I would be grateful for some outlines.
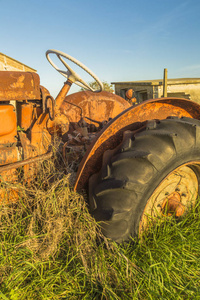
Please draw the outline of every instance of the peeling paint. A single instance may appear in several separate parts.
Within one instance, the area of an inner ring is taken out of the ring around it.
[[[23,88],[24,86],[24,82],[25,76],[21,75],[21,76],[17,78],[17,82],[14,83],[10,85],[12,89],[13,88]]]
[[[10,71],[0,71],[0,78],[1,86],[0,97],[0,101],[4,101],[17,100],[19,101],[24,100],[37,100],[41,99],[40,88],[40,82],[39,75],[35,73],[28,72]]]

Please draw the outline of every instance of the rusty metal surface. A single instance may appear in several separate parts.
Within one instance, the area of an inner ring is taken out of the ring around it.
[[[171,216],[175,214],[176,217],[179,217],[183,215],[185,210],[185,206],[181,203],[181,197],[179,193],[177,192],[173,192],[164,199],[162,206],[162,210],[164,215]]]
[[[56,98],[55,102],[54,111],[54,117],[52,121],[50,117],[47,124],[47,127],[50,133],[53,134],[56,132],[58,133],[56,134],[65,134],[69,129],[69,121],[67,117],[63,112],[61,109],[61,107],[70,88],[72,84],[73,83],[69,80],[67,80],[64,84]]]
[[[31,148],[32,146],[35,150],[35,154],[36,152],[38,156],[39,155],[46,153],[48,150],[52,140],[51,141],[51,136],[47,129],[47,121],[49,118],[48,114],[41,114],[33,126],[30,133],[30,140]]]
[[[2,166],[0,166],[0,173],[14,169],[30,164],[34,163],[51,158],[53,154],[53,152],[51,151],[48,152],[42,155],[35,157],[23,160],[24,161],[20,161],[12,163]]]
[[[1,147],[0,150],[0,166],[6,164],[8,164],[18,161],[19,154],[18,153],[18,148],[15,146],[11,147]]]
[[[18,106],[18,125],[25,130],[26,130],[30,127],[32,123],[36,118],[35,114],[34,113],[34,104],[30,103],[25,103],[21,104],[20,102],[20,106]]]
[[[120,97],[114,94],[104,91],[96,93],[89,91],[84,91],[76,93],[67,96],[60,107],[60,111],[68,118],[69,122],[78,122],[81,118],[81,114],[83,117],[87,117],[93,120],[101,122],[105,120],[109,120],[109,118],[113,118],[123,111],[131,106],[127,101]],[[93,122],[87,119],[88,124]]]
[[[40,85],[41,96],[42,106],[42,112],[45,113],[46,111],[46,98],[49,96],[51,96],[49,92],[45,87]]]
[[[40,115],[33,125],[30,132],[27,135],[26,133],[22,131],[18,132],[19,138],[22,148],[22,159],[24,160],[21,162],[23,166],[24,164],[24,177],[27,179],[33,177],[35,173],[34,166],[32,162],[27,163],[23,164],[23,161],[26,161],[28,159],[33,159],[38,156],[48,153],[50,145],[51,145],[51,136],[47,130],[46,127],[47,122],[48,118],[48,114],[46,113]]]
[[[89,177],[93,174],[98,172],[101,167],[102,157],[104,152],[108,149],[113,149],[121,142],[124,129],[125,130],[135,130],[141,127],[147,120],[156,119],[164,119],[170,116],[176,116],[180,117],[184,116],[192,118],[200,119],[200,105],[194,102],[185,99],[175,98],[161,98],[159,99],[149,100],[142,103],[136,106],[129,108],[110,121],[107,126],[103,129],[91,146],[90,146],[80,164],[79,167],[75,184],[75,190],[79,190],[86,187]]]
[[[1,180],[0,179],[1,184],[0,191],[0,204],[7,204],[15,202],[19,199],[19,191],[17,187],[15,186],[14,185],[15,182],[17,182],[18,176],[15,168],[11,170],[8,170],[3,172],[0,174]],[[11,183],[12,185],[7,185],[7,184],[2,186],[2,183],[5,182],[5,181]]]
[[[0,147],[0,163],[1,165],[8,164],[12,164],[12,163],[17,161],[19,158],[18,148],[15,146],[11,147]],[[12,187],[6,188],[6,185],[4,188],[0,187],[0,203],[2,202],[6,203],[10,203],[17,200],[18,196],[18,190],[15,188],[10,188]],[[4,182],[8,182],[15,183],[18,177],[15,169],[8,169],[10,170],[5,170],[0,173],[0,183]]]
[[[1,123],[0,130],[0,144],[4,144],[15,143],[16,141],[15,137],[17,134],[17,127],[16,114],[14,110],[14,107],[15,106],[7,104],[9,105],[0,104],[0,119]]]
[[[40,99],[40,80],[39,75],[33,72],[29,72],[9,71],[0,71],[0,81],[1,85],[0,94],[0,101],[21,100],[29,100]]]
[[[13,203],[17,201],[18,201],[19,197],[19,191],[17,187],[10,187],[9,189],[4,188],[0,188],[0,204],[4,204],[5,205]],[[13,174],[13,178],[12,183],[16,182],[14,180],[14,175],[16,174]]]
[[[18,147],[5,147],[0,149],[0,162],[4,164],[5,165],[0,166],[0,175],[1,179],[0,182],[5,181],[10,182],[14,184],[17,180],[18,178],[17,174],[16,169],[20,167],[24,167],[24,178],[26,182],[34,179],[34,174],[35,168],[34,168],[36,163],[50,158],[52,157],[53,153],[51,150],[48,152],[42,155],[20,161],[16,161],[19,159],[18,151]],[[19,197],[19,192],[18,188],[12,187],[8,187],[10,188],[0,188],[0,203],[8,204],[17,201]]]
[[[62,150],[63,154],[63,158],[66,164],[67,165],[75,169],[77,168],[83,157],[87,148],[89,147],[92,142],[96,137],[98,131],[99,132],[105,125],[104,121],[103,123],[99,122],[96,126],[94,124],[88,123],[83,119],[82,120],[78,122],[74,122],[70,123],[69,130],[66,135],[62,136],[62,139],[65,143]]]
[[[62,88],[56,98],[55,113],[57,113],[59,111],[68,92],[69,91],[72,84],[73,83],[69,80],[65,82]]]

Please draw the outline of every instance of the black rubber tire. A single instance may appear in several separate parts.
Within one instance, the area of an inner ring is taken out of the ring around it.
[[[101,222],[102,230],[105,236],[117,242],[127,241],[131,237],[135,238],[138,234],[140,220],[148,200],[164,178],[175,169],[184,164],[194,161],[200,162],[200,121],[195,119],[174,117],[159,121],[153,120],[147,123],[146,129],[134,136],[132,132],[125,132],[123,140],[120,146],[116,149],[111,151],[109,150],[104,153],[102,168],[100,172],[91,176],[89,183],[89,204],[92,214],[96,220]]]

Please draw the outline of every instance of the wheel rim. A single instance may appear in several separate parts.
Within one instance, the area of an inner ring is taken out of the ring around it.
[[[148,200],[142,215],[141,220],[139,226],[139,236],[147,229],[159,218],[161,218],[174,215],[175,217],[179,217],[183,215],[188,212],[188,210],[194,207],[198,194],[198,179],[197,174],[194,170],[197,165],[199,166],[199,163],[192,163],[184,165],[177,168],[173,171],[166,177],[164,179],[156,189]]]

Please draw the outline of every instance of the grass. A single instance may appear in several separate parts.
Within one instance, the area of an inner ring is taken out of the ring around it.
[[[200,206],[198,200],[195,208],[186,216],[177,222],[172,218],[158,221],[140,241],[136,243],[132,242],[121,245],[117,245],[102,236],[98,226],[88,212],[84,196],[75,193],[72,188],[72,174],[63,175],[63,169],[55,169],[53,161],[47,161],[41,168],[35,181],[27,186],[19,183],[13,186],[18,189],[20,196],[18,202],[11,205],[1,205],[0,210],[0,286],[0,299],[18,300],[29,299],[151,299],[200,299]],[[10,188],[10,184],[3,184],[2,189]]]

